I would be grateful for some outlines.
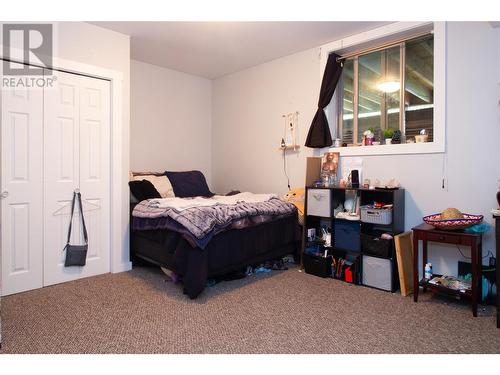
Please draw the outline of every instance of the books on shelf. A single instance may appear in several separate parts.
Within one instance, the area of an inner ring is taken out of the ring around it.
[[[457,277],[444,275],[442,276],[436,276],[427,281],[428,283],[445,287],[451,289],[460,291],[471,290],[471,282],[466,280],[455,278]]]

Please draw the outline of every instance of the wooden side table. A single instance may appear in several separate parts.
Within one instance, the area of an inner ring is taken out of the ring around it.
[[[434,292],[450,294],[472,299],[472,306],[473,316],[477,318],[477,308],[479,299],[481,295],[481,277],[482,271],[481,267],[482,253],[482,234],[470,233],[466,233],[459,231],[450,231],[436,230],[433,226],[423,223],[416,227],[412,228],[413,232],[414,264],[413,263],[414,277],[414,301],[418,302],[419,286],[422,286],[424,291],[428,289]],[[419,275],[418,264],[419,257],[418,244],[421,239],[423,246],[423,258],[422,269],[427,262],[428,242],[433,242],[469,246],[471,249],[471,261],[472,273],[471,290],[454,290],[443,286],[431,284],[423,280],[419,281]]]

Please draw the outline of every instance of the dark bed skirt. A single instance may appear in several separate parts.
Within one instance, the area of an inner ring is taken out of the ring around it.
[[[233,229],[221,232],[215,236],[204,250],[194,248],[178,233],[166,230],[132,231],[131,240],[131,251],[132,259],[139,258],[154,264],[168,268],[182,276],[185,294],[194,299],[204,290],[208,278],[243,269],[248,265],[255,265],[264,261],[292,254],[297,261],[299,256],[301,232],[296,215],[292,215],[281,219],[242,229]]]

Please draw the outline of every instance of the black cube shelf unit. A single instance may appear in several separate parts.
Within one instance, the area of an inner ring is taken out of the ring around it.
[[[388,233],[394,236],[404,231],[404,219],[405,193],[404,189],[375,189],[328,187],[306,187],[305,208],[302,248],[302,263],[307,272],[316,274],[316,269],[325,270],[325,262],[329,264],[339,258],[348,259],[356,265],[354,283],[373,287],[393,292],[399,288],[394,240],[379,240],[381,233]],[[350,220],[334,217],[334,210],[340,202],[344,205],[346,194],[359,196],[360,206],[371,205],[375,202],[393,204],[392,215],[392,220],[390,224],[378,224],[365,222],[361,220]],[[319,241],[309,241],[307,237],[308,229],[315,228],[317,235],[325,225],[331,234],[331,246],[327,247]],[[328,249],[328,257],[326,258],[305,253],[305,248],[317,247],[319,254]],[[323,271],[319,276],[325,276]]]

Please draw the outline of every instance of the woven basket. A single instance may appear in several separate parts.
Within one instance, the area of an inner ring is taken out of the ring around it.
[[[433,226],[438,229],[443,230],[459,230],[467,228],[473,225],[478,224],[483,220],[483,215],[479,215],[463,214],[463,219],[459,219],[441,220],[441,214],[433,214],[435,215],[430,215],[423,218],[424,222]]]

